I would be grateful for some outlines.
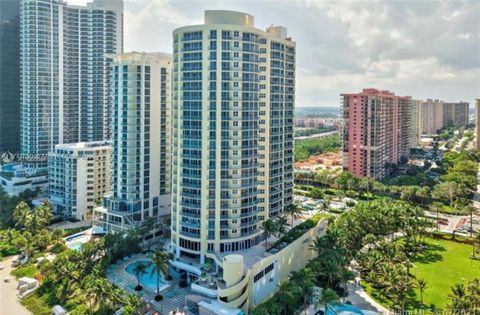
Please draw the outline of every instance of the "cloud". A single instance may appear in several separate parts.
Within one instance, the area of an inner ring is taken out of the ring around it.
[[[232,0],[125,0],[125,50],[156,51],[171,52],[173,30],[181,26],[202,23],[204,10],[214,9],[238,10],[254,15],[257,27],[263,29],[271,24],[284,25],[297,44],[297,105],[339,105],[339,93],[359,90],[364,87],[375,87],[392,90],[401,95],[409,95],[420,98],[436,98],[472,100],[480,95],[480,21],[477,16],[480,11],[480,1],[407,1],[373,0],[369,1],[295,0],[262,0],[256,1]]]

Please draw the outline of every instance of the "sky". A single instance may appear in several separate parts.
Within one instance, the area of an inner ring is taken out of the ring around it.
[[[172,30],[182,26],[203,23],[203,10],[214,9],[236,10],[252,14],[255,18],[256,28],[264,29],[272,24],[286,26],[289,34],[297,44],[296,106],[340,106],[340,93],[357,92],[369,87],[392,91],[399,95],[409,95],[416,99],[438,99],[446,101],[469,101],[472,107],[475,99],[480,97],[480,0],[431,1],[427,0],[407,1],[386,0],[340,1],[298,0],[216,0],[125,0],[125,17],[124,21],[125,51],[172,52]],[[67,0],[68,3],[83,4],[88,0]]]

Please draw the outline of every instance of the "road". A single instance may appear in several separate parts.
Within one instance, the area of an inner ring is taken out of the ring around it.
[[[338,131],[329,131],[331,132],[327,132],[316,134],[314,134],[309,136],[305,136],[295,137],[295,141],[299,141],[315,139],[319,139],[333,135],[338,134]]]
[[[16,295],[17,282],[15,278],[9,274],[12,269],[11,262],[15,256],[12,256],[0,262],[0,265],[4,265],[4,269],[0,271],[0,315],[32,315],[20,302]],[[10,277],[10,282],[4,282],[4,277]]]

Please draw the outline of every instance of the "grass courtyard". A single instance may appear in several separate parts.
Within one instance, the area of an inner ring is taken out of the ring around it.
[[[471,280],[475,278],[480,278],[480,260],[472,260],[469,258],[472,252],[472,246],[457,242],[437,239],[427,239],[429,245],[429,249],[418,255],[412,260],[415,265],[411,272],[418,277],[426,280],[428,285],[424,293],[424,303],[427,305],[433,304],[438,308],[443,308],[448,302],[448,295],[451,290],[450,288],[456,283]],[[417,292],[417,298],[419,298],[419,292]]]
[[[465,282],[476,278],[480,278],[480,260],[472,260],[469,258],[472,252],[472,246],[452,241],[439,239],[427,238],[428,248],[411,260],[414,265],[410,272],[418,278],[423,278],[427,283],[427,287],[424,292],[423,299],[425,307],[433,307],[441,309],[446,307],[450,300],[448,296],[453,285],[460,282]],[[367,284],[365,288],[367,292],[385,306],[390,307],[389,301],[383,298],[374,292],[371,286]],[[411,296],[409,306],[415,308],[420,308],[420,294],[417,288],[415,291],[416,296]]]

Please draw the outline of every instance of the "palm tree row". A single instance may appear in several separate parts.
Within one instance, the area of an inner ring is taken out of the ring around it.
[[[299,305],[307,306],[307,301],[302,297],[309,297],[313,286],[321,287],[326,296],[320,295],[320,302],[331,294],[330,290],[336,294],[343,295],[348,281],[353,280],[354,274],[350,269],[350,262],[354,259],[358,261],[361,267],[361,271],[365,277],[376,275],[376,283],[384,288],[388,295],[396,300],[395,309],[405,309],[412,290],[416,287],[421,291],[422,296],[427,287],[426,283],[422,280],[414,278],[409,272],[410,258],[407,253],[418,249],[430,224],[421,214],[421,210],[407,203],[384,200],[376,200],[369,202],[359,203],[351,210],[343,214],[330,224],[325,235],[317,237],[311,244],[311,249],[317,251],[317,257],[310,262],[302,271],[292,274],[287,283],[282,283],[277,294],[273,299],[256,308],[255,314],[292,314]],[[386,236],[399,231],[405,235],[404,245],[397,242],[388,243],[384,240]],[[325,306],[329,303],[317,302]],[[366,248],[367,254],[361,249]],[[295,298],[301,296],[302,300]]]
[[[125,246],[134,243],[139,243],[140,237],[131,232],[125,233],[107,234],[104,238],[90,241],[84,244],[80,250],[65,250],[57,255],[55,259],[51,262],[45,260],[41,265],[39,270],[42,282],[38,292],[39,296],[49,296],[48,302],[51,307],[56,304],[65,305],[72,314],[103,314],[112,313],[117,309],[123,307],[125,314],[134,314],[140,303],[139,297],[127,294],[123,289],[117,288],[108,282],[105,276],[107,267],[120,255],[133,253],[125,250]]]
[[[269,250],[268,249],[268,240],[272,235],[277,237],[279,238],[287,232],[287,229],[288,221],[285,216],[281,216],[275,219],[270,218],[262,222],[262,227],[264,237],[265,245],[265,251]]]

